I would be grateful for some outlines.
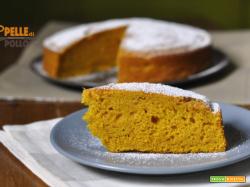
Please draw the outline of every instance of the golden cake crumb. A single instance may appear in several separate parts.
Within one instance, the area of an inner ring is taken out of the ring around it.
[[[225,151],[226,145],[222,123],[222,118],[220,110],[215,111],[202,100],[196,98],[181,96],[176,96],[158,93],[153,93],[137,90],[109,89],[105,88],[100,88],[84,89],[82,97],[82,102],[88,106],[88,111],[83,118],[88,124],[88,128],[93,135],[99,138],[104,146],[111,152],[125,152],[132,151],[160,153],[186,153],[190,152],[194,153],[203,152],[218,152]]]

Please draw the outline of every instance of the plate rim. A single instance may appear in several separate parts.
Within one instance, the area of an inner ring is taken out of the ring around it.
[[[70,118],[78,113],[81,113],[88,109],[85,108],[80,110],[79,110],[67,116],[55,124],[51,131],[50,136],[50,141],[52,145],[59,153],[68,158],[74,161],[83,165],[91,167],[110,171],[124,173],[136,174],[147,175],[166,175],[181,174],[190,173],[209,170],[219,168],[237,163],[248,158],[250,158],[250,151],[242,154],[238,154],[234,157],[228,160],[219,161],[215,161],[211,163],[201,164],[193,165],[191,169],[190,166],[183,166],[178,168],[174,167],[162,167],[164,168],[158,167],[151,167],[150,169],[146,168],[142,169],[141,167],[134,167],[132,168],[124,166],[114,166],[97,161],[93,162],[90,161],[92,160],[83,160],[73,155],[72,155],[59,146],[56,141],[55,138],[56,131],[62,121],[66,118]],[[242,110],[246,112],[250,112],[250,111],[241,107],[229,104],[221,103],[218,104],[228,107],[236,108]]]
[[[211,46],[211,50],[212,48],[213,63],[212,65],[202,70],[201,71],[191,75],[185,79],[173,81],[166,82],[162,82],[162,84],[166,84],[174,86],[180,86],[187,85],[194,82],[205,79],[209,78],[212,76],[217,74],[222,71],[227,67],[229,66],[230,62],[229,58],[226,54],[216,47]],[[43,75],[36,67],[36,64],[42,62],[42,55],[34,58],[32,60],[30,64],[30,67],[34,73],[41,77],[45,80],[53,84],[64,87],[75,89],[82,89],[83,87],[88,88],[99,86],[101,85],[99,85],[88,82],[86,82],[81,85],[73,81],[63,81],[63,79],[58,79],[51,77],[47,75]],[[222,60],[214,60],[215,56],[219,56]]]

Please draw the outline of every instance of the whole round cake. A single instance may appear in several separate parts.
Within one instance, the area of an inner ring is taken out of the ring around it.
[[[157,20],[144,18],[132,18],[128,19],[118,19],[80,25],[54,34],[46,39],[43,44],[44,50],[43,67],[50,76],[62,78],[72,76],[88,74],[94,72],[103,71],[118,65],[118,82],[160,82],[180,80],[186,78],[192,74],[200,71],[208,66],[211,62],[211,39],[209,34],[205,31],[201,29],[186,25]]]

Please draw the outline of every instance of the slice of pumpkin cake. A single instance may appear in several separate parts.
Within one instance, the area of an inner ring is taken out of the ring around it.
[[[93,135],[99,138],[104,146],[111,152],[124,152],[133,151],[159,153],[181,153],[216,152],[226,151],[226,142],[222,122],[222,117],[220,108],[218,104],[210,102],[205,96],[196,93],[165,85],[160,84],[140,83],[121,83],[119,84],[111,84],[104,86],[88,89],[84,89],[82,96],[82,103],[88,106],[88,110],[83,118],[88,124],[88,128]]]

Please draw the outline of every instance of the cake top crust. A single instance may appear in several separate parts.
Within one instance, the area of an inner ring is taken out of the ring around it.
[[[153,93],[176,97],[182,97],[191,98],[202,101],[203,102],[208,106],[209,106],[212,112],[215,113],[219,112],[220,110],[219,104],[217,103],[212,102],[205,96],[191,91],[185,90],[179,88],[161,84],[147,83],[120,83],[114,84],[116,83],[112,83],[107,85],[94,88],[95,89],[106,89],[117,90],[136,91],[141,91],[147,93]]]
[[[121,48],[129,52],[145,53],[150,55],[168,54],[172,54],[184,52],[191,51],[211,45],[211,39],[209,33],[204,30],[187,25],[164,21],[145,18],[130,18],[126,19],[116,19],[93,23],[79,25],[56,33],[53,35],[45,39],[43,46],[55,52],[62,52],[69,46],[73,44],[83,38],[99,32],[104,31],[109,29],[113,29],[122,26],[127,26],[126,32],[121,44]]]

